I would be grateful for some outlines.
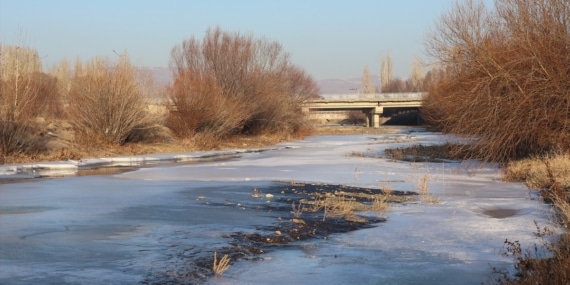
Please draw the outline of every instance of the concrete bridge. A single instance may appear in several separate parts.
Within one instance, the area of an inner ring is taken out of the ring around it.
[[[366,126],[369,127],[379,128],[381,117],[393,114],[399,111],[410,110],[416,110],[421,107],[423,98],[428,93],[419,92],[414,93],[391,93],[369,94],[328,94],[322,95],[323,99],[318,99],[306,100],[303,104],[303,111],[311,115],[327,112],[352,111],[362,111],[366,116]]]

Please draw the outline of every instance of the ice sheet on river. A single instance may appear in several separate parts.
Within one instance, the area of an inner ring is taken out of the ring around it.
[[[131,284],[143,281],[149,272],[171,269],[180,265],[173,261],[183,248],[186,254],[201,255],[201,249],[219,248],[228,242],[222,236],[229,232],[254,230],[256,226],[270,224],[276,220],[271,214],[261,215],[240,207],[240,202],[250,198],[252,187],[271,187],[273,180],[341,184],[375,188],[389,186],[395,190],[416,190],[422,178],[427,176],[429,192],[441,199],[439,204],[412,203],[395,205],[385,214],[388,220],[376,227],[332,236],[326,240],[311,240],[300,242],[298,246],[265,254],[262,261],[241,261],[233,264],[223,276],[210,279],[211,284],[463,284],[479,284],[489,278],[491,267],[510,268],[512,261],[499,255],[505,238],[529,245],[534,241],[535,221],[548,225],[549,209],[521,184],[502,182],[497,169],[491,165],[460,163],[409,163],[349,154],[382,154],[382,149],[416,143],[438,143],[451,138],[439,134],[420,132],[366,136],[323,136],[282,144],[268,151],[239,153],[239,158],[182,165],[159,165],[116,175],[71,177],[32,182],[0,185],[0,283],[13,284],[47,283],[58,284]],[[212,207],[208,205],[228,203],[236,207]],[[269,198],[259,203],[272,203]]]

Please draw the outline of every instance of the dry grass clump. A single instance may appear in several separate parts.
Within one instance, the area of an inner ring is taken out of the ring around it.
[[[227,254],[225,255],[218,261],[217,256],[217,252],[214,252],[213,268],[214,274],[218,276],[223,274],[223,273],[229,269],[231,260]]]
[[[544,199],[553,205],[557,210],[558,220],[565,228],[570,229],[570,155],[566,154],[562,154],[543,158],[533,158],[509,163],[506,168],[504,174],[504,179],[508,181],[522,181],[530,188],[535,189],[539,189]]]
[[[445,159],[456,160],[460,160],[466,157],[466,153],[464,151],[464,147],[465,146],[453,143],[447,142],[445,144],[437,145],[426,145],[418,144],[403,148],[387,149],[384,151],[387,156],[395,160],[398,160],[414,162],[440,162]]]
[[[293,206],[293,213],[299,216],[303,212],[316,212],[323,211],[323,221],[327,218],[343,218],[349,221],[361,222],[364,220],[355,213],[361,211],[383,212],[388,210],[389,206],[388,202],[393,201],[401,201],[407,198],[383,194],[371,194],[355,192],[335,191],[335,193],[314,194],[311,200],[302,199],[297,207]],[[310,207],[305,207],[302,205],[310,205]]]
[[[356,199],[348,197],[342,196],[340,197],[328,197],[321,200],[317,200],[314,206],[318,208],[322,207],[324,213],[323,220],[327,217],[343,217],[347,220],[352,221],[361,221],[362,219],[357,217],[355,211],[361,211],[366,208],[362,203],[356,202]]]
[[[315,125],[313,131],[314,135],[343,135],[366,134],[383,134],[396,133],[400,130],[393,128],[382,128],[384,127],[376,128],[369,128],[362,126],[339,126],[319,125]]]
[[[389,205],[387,202],[387,197],[383,195],[375,195],[375,196],[372,201],[372,204],[370,208],[371,211],[380,212],[386,211],[389,209]]]
[[[537,157],[514,161],[508,163],[503,174],[503,178],[507,181],[524,181],[529,188],[536,189],[548,189],[551,185],[551,179],[549,176],[549,168],[556,180],[563,188],[570,189],[570,154],[561,154],[559,155],[554,155],[543,158]],[[548,168],[545,163],[548,162]]]
[[[436,197],[429,192],[428,186],[429,178],[428,174],[424,174],[420,179],[417,185],[421,199],[424,202],[432,204],[436,204],[439,203],[440,199],[439,197]]]
[[[557,209],[558,219],[567,229],[570,229],[570,154],[561,154],[542,158],[537,157],[523,160],[510,162],[506,167],[503,176],[506,181],[523,181],[530,189],[539,189],[544,199],[551,204]]]

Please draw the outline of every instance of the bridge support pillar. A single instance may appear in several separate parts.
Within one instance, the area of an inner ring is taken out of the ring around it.
[[[379,106],[380,107],[376,107],[370,112],[371,120],[371,127],[375,128],[379,128],[380,126],[380,117],[383,112],[383,107]]]
[[[380,114],[375,114],[377,113],[373,114],[373,126],[371,127],[375,128],[379,128],[380,126]]]

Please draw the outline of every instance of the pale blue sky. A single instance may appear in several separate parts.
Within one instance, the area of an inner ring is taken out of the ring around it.
[[[350,0],[185,0],[137,0],[0,0],[0,40],[5,43],[12,43],[21,29],[29,46],[36,48],[48,68],[64,58],[74,60],[77,56],[85,60],[97,56],[114,57],[113,50],[120,52],[126,49],[136,65],[164,67],[168,66],[171,48],[193,35],[201,40],[207,28],[219,26],[224,30],[248,33],[280,42],[291,55],[294,63],[302,67],[316,79],[357,77],[362,75],[363,68],[368,65],[372,74],[377,74],[380,67],[380,57],[386,52],[392,52],[395,76],[407,77],[413,57],[424,56],[423,40],[425,35],[444,11],[448,11],[454,0]]]

